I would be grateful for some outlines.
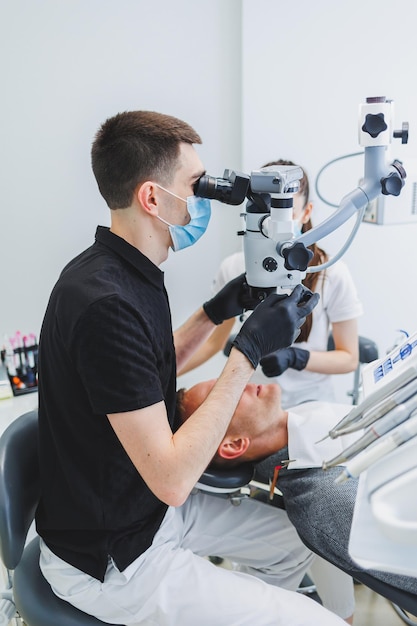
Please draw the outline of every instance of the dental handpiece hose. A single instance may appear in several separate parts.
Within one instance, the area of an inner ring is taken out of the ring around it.
[[[329,461],[324,461],[322,467],[324,470],[347,461],[360,452],[376,440],[399,424],[408,419],[411,414],[417,407],[417,395],[411,398],[407,401],[392,410],[367,429],[363,435],[355,442],[348,447],[341,453]]]
[[[379,404],[368,412],[363,415],[362,419],[361,419],[339,431],[341,435],[358,431],[369,426],[385,415],[388,411],[402,404],[417,393],[417,378],[392,394],[389,399],[389,404],[385,401]]]
[[[345,482],[350,478],[357,477],[370,466],[396,448],[413,438],[417,435],[417,415],[413,416],[405,424],[401,424],[391,432],[385,435],[381,440],[359,454],[353,459],[347,463],[340,475],[336,478],[335,483],[339,484]]]
[[[377,403],[387,411],[395,407],[392,397],[393,393],[400,388],[413,380],[417,378],[417,367],[411,366],[406,370],[401,372],[399,376],[394,379],[389,381],[382,389],[375,391],[367,397],[358,405],[353,408],[346,416],[342,418],[336,426],[332,428],[328,435],[331,438],[336,438],[344,434],[344,429],[362,419],[363,414],[371,408]]]

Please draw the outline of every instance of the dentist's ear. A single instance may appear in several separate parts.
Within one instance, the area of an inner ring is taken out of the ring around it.
[[[138,185],[134,192],[135,198],[141,207],[148,213],[154,215],[158,215],[158,187],[152,181],[147,181],[139,185]]]
[[[234,459],[239,457],[243,455],[247,450],[250,444],[250,439],[246,437],[235,439],[225,439],[220,445],[218,450],[218,454],[221,458],[228,459]]]

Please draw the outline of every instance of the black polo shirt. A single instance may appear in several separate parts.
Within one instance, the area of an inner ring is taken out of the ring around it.
[[[106,414],[131,411],[164,401],[171,426],[174,419],[176,372],[170,310],[161,270],[135,248],[103,227],[98,227],[95,243],[66,266],[52,292],[42,326],[39,350],[39,426],[41,481],[42,493],[36,516],[37,530],[54,553],[72,565],[103,581],[109,554],[121,571],[149,547],[168,507],[156,498],[143,481],[113,431]]]

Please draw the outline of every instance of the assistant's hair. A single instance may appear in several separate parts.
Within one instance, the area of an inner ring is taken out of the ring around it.
[[[191,144],[196,143],[201,144],[201,139],[190,125],[174,117],[151,111],[128,111],[116,115],[106,120],[96,134],[91,151],[91,159],[92,167],[100,192],[110,209],[122,209],[131,205],[134,191],[138,184],[151,178],[167,184],[171,181],[177,167],[180,144],[185,143]]]
[[[308,248],[313,252],[313,256],[309,264],[315,266],[325,263],[328,259],[328,254],[314,243]],[[300,168],[303,170],[303,176],[300,181],[299,193],[303,196],[304,200],[303,209],[308,204],[310,195],[310,188],[308,176],[304,168]],[[310,313],[307,317],[305,322],[301,328],[300,335],[296,338],[296,343],[304,342],[308,339],[312,325],[312,314]],[[320,272],[313,272],[307,274],[302,283],[313,292],[315,288],[319,277]],[[289,160],[278,159],[280,160],[268,162],[263,167],[278,165],[288,165],[292,166],[297,164]],[[312,229],[312,223],[310,218],[302,227],[302,233],[306,232]]]

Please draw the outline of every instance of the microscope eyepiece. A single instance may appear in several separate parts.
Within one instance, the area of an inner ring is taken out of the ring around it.
[[[194,186],[194,192],[196,196],[217,200],[223,203],[233,205],[240,205],[244,201],[249,188],[250,179],[248,175],[225,170],[223,178],[216,178],[206,174],[200,177]]]
[[[195,184],[194,189],[195,195],[206,198],[212,199],[216,199],[222,202],[226,202],[227,198],[230,194],[233,184],[228,180],[207,175],[203,175]]]

